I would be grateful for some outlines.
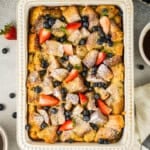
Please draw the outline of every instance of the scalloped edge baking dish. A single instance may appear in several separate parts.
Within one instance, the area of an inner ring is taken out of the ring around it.
[[[17,17],[18,25],[17,23],[18,31],[18,69],[19,67],[18,73],[19,77],[18,82],[18,96],[17,109],[18,113],[17,128],[17,142],[21,149],[26,150],[62,150],[60,149],[67,150],[93,150],[91,149],[98,150],[129,150],[132,146],[134,142],[134,98],[133,100],[134,94],[134,89],[133,68],[133,64],[134,66],[133,59],[133,4],[131,0],[91,0],[93,1],[87,0],[57,0],[53,1],[47,0],[20,0],[18,6],[17,13]],[[92,5],[107,4],[111,4],[119,6],[123,10],[123,14],[124,42],[124,53],[125,75],[125,85],[124,89],[125,97],[125,113],[126,111],[125,120],[125,126],[124,131],[122,137],[119,142],[112,144],[102,145],[95,143],[77,143],[69,144],[65,143],[47,144],[43,142],[36,142],[29,139],[25,129],[27,115],[26,92],[26,86],[27,64],[27,46],[28,24],[28,17],[29,9],[34,6],[45,5],[51,6],[72,5],[72,4],[81,5]]]

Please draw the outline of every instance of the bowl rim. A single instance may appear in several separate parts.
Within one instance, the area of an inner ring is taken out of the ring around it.
[[[0,126],[0,136],[2,137],[3,143],[3,150],[8,150],[8,138],[6,133],[4,129]]]
[[[139,43],[139,49],[141,56],[146,64],[150,66],[150,61],[146,56],[144,52],[143,44],[144,38],[146,34],[150,29],[150,22],[148,22],[144,27],[141,32],[140,34]]]

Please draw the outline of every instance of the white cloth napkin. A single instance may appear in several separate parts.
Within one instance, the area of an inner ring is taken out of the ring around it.
[[[148,135],[150,135],[150,84],[146,84],[146,85],[141,86],[135,89],[135,104],[136,108],[135,125],[135,133],[137,138],[135,142],[136,144],[136,148],[137,148],[136,150],[141,147],[140,144],[145,140]],[[142,150],[146,150],[148,149],[142,146]]]

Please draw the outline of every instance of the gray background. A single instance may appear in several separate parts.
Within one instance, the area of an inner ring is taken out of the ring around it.
[[[17,110],[16,109],[16,102],[17,96],[14,100],[9,98],[9,93],[12,92],[17,92],[17,86],[16,82],[18,77],[16,75],[16,64],[17,66],[16,55],[17,51],[16,46],[17,42],[15,41],[7,41],[0,37],[0,103],[1,103],[5,104],[6,108],[4,111],[0,112],[0,124],[6,131],[8,135],[9,141],[9,150],[18,150],[19,148],[17,147],[16,140],[16,120],[11,117],[12,113]],[[147,66],[142,59],[139,53],[138,44],[140,32],[147,23],[150,22],[150,6],[148,6],[138,1],[140,0],[134,0],[134,7],[135,11],[134,18],[135,19],[134,24],[135,28],[134,29],[134,50],[135,62],[134,66],[135,78],[135,87],[142,85],[146,83],[150,82],[150,67]],[[12,21],[16,22],[15,14],[16,10],[16,4],[17,0],[0,0],[0,29],[5,24]],[[10,51],[7,55],[5,55],[1,53],[1,49],[5,47],[9,47]],[[146,68],[142,71],[137,69],[136,66],[138,64],[143,64]],[[138,150],[136,149],[134,148],[134,150]]]

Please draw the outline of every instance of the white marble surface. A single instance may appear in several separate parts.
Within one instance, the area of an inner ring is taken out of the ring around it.
[[[6,131],[8,135],[9,143],[9,150],[19,150],[16,143],[16,120],[11,117],[12,113],[16,111],[16,103],[17,95],[16,98],[12,99],[9,98],[9,93],[12,92],[16,92],[17,90],[16,83],[17,79],[16,72],[16,63],[17,65],[16,56],[16,51],[17,53],[16,47],[17,41],[7,41],[0,37],[0,89],[0,103],[2,103],[6,106],[5,110],[0,112],[0,124]],[[135,86],[143,85],[144,84],[150,82],[150,67],[149,67],[145,64],[144,63],[140,55],[139,56],[138,45],[138,41],[139,35],[142,29],[147,22],[150,22],[150,14],[149,16],[150,7],[147,6],[141,3],[137,0],[134,0],[135,12],[135,42],[134,44],[135,48],[134,50],[135,54],[135,62],[134,67],[137,63],[141,63],[144,64],[145,68],[143,71],[138,70],[135,66]],[[0,0],[0,28],[5,24],[9,22],[16,22],[15,14],[16,10],[16,4],[17,0]],[[1,49],[5,47],[9,47],[10,51],[9,53],[5,55],[1,53]],[[136,149],[134,148],[134,150],[138,150]]]

